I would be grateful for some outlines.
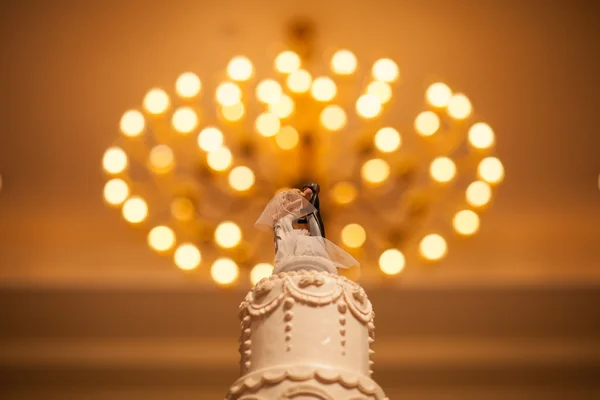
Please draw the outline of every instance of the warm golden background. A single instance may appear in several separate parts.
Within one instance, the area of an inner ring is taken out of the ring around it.
[[[399,63],[403,78],[401,89],[418,99],[435,76],[464,91],[497,133],[497,149],[508,174],[490,211],[483,216],[481,232],[470,241],[450,242],[450,253],[441,268],[407,268],[395,287],[367,288],[378,314],[375,377],[393,399],[583,399],[600,397],[600,320],[596,312],[600,299],[600,214],[598,184],[600,137],[597,133],[597,108],[600,83],[599,6],[592,1],[327,1],[280,2],[188,1],[4,1],[0,4],[1,60],[0,215],[0,399],[220,399],[237,375],[237,306],[246,288],[223,290],[188,277],[147,249],[143,233],[130,228],[102,202],[101,156],[116,136],[121,112],[139,104],[146,89],[156,85],[168,87],[181,72],[192,69],[205,79],[224,67],[233,54],[246,53],[260,69],[269,69],[274,49],[284,41],[284,24],[295,16],[310,16],[319,28],[319,47],[349,47],[361,58],[391,57]],[[408,104],[406,112],[416,115],[423,103]]]

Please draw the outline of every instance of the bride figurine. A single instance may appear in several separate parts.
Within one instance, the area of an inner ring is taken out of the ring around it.
[[[319,210],[319,186],[315,184],[304,185],[302,191],[295,189],[280,192],[270,201],[255,224],[256,229],[274,232],[275,257],[275,267],[273,273],[304,269],[310,269],[337,273],[337,268],[347,268],[359,266],[358,262],[349,254],[325,238],[325,233]]]

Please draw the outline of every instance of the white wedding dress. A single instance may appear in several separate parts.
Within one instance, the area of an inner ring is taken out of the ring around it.
[[[255,225],[259,230],[273,230],[276,253],[274,273],[292,270],[296,268],[301,269],[306,269],[306,263],[293,263],[293,261],[305,261],[309,258],[316,258],[319,262],[312,265],[319,265],[315,269],[325,270],[332,273],[337,273],[336,268],[343,268],[358,267],[359,263],[349,254],[322,236],[318,236],[320,231],[313,215],[316,210],[299,191],[289,190],[278,194],[271,200],[257,221]],[[294,222],[306,216],[313,235],[307,229],[294,229]]]

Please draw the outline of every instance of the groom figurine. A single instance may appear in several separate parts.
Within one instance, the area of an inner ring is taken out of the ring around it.
[[[316,211],[297,221],[300,224],[308,224],[309,229],[311,236],[320,236],[325,238],[325,232],[323,223],[321,218],[320,211],[319,197],[320,187],[317,183],[307,183],[302,188],[302,192],[305,198],[315,207]]]

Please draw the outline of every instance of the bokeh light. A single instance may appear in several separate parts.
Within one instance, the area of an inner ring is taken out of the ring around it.
[[[501,162],[498,158],[494,157],[485,157],[479,164],[477,169],[478,177],[488,183],[493,184],[498,184],[503,180],[504,176],[504,168]]]
[[[467,236],[472,235],[478,231],[480,224],[480,220],[478,215],[474,212],[470,210],[462,210],[455,214],[453,221],[453,226],[456,232],[461,235]]]
[[[305,70],[300,69],[287,76],[286,83],[289,89],[294,93],[304,93],[308,92],[311,88],[312,82],[312,77],[310,73]]]
[[[442,259],[447,253],[447,244],[445,239],[441,235],[437,234],[429,234],[423,238],[419,244],[419,249],[421,256],[427,260],[432,261],[436,261]]]
[[[373,81],[368,85],[367,89],[367,93],[374,95],[378,98],[380,103],[383,104],[387,103],[391,99],[392,95],[392,89],[390,85],[384,82],[380,81]]]
[[[448,103],[448,112],[451,117],[460,120],[466,119],[470,115],[472,111],[472,106],[470,100],[463,94],[454,94],[450,99]]]
[[[129,187],[127,183],[121,179],[111,179],[105,184],[103,192],[105,201],[111,205],[119,205],[123,203],[128,197],[130,192]]]
[[[352,248],[357,248],[362,246],[366,240],[366,231],[361,225],[354,223],[344,226],[341,232],[341,239],[344,244],[345,245]]]
[[[198,117],[195,111],[190,107],[179,107],[174,113],[172,117],[172,124],[174,128],[177,132],[185,134],[189,133],[197,127],[198,121]]]
[[[174,254],[174,261],[177,267],[183,270],[192,270],[198,267],[201,261],[201,253],[199,249],[194,245],[190,243],[184,243],[178,246]]]
[[[430,165],[430,176],[436,181],[442,183],[446,183],[451,181],[456,175],[457,169],[455,164],[450,158],[446,157],[438,157],[434,159]]]
[[[145,121],[144,117],[142,113],[136,110],[127,110],[123,115],[120,121],[120,129],[123,134],[128,137],[136,137],[140,135],[144,130],[145,126]]]
[[[236,56],[230,61],[227,67],[227,73],[230,79],[237,81],[245,81],[249,80],[252,76],[254,72],[254,68],[252,63],[250,59],[244,56]]]
[[[222,146],[214,151],[209,152],[207,155],[207,163],[210,168],[215,171],[224,171],[228,169],[232,164],[233,158],[231,151],[226,146]]]
[[[425,136],[430,136],[434,134],[439,130],[440,126],[440,120],[437,114],[431,111],[424,111],[419,114],[415,120],[415,128],[418,134]]]
[[[232,248],[238,245],[242,238],[242,233],[240,228],[235,222],[231,221],[224,221],[218,225],[215,231],[214,238],[216,242],[220,247],[225,248]]]
[[[268,105],[268,108],[271,113],[275,114],[278,118],[283,119],[287,118],[293,113],[294,109],[294,102],[292,98],[284,94],[280,96],[279,100],[275,102]]]
[[[253,186],[255,182],[255,176],[253,172],[249,167],[245,166],[237,166],[230,171],[228,178],[228,180],[230,187],[237,191],[241,192],[249,190]]]
[[[326,102],[332,100],[336,96],[337,92],[337,88],[335,82],[331,79],[327,77],[317,77],[312,83],[311,90],[311,94],[315,100],[322,102]]]
[[[281,149],[286,150],[290,150],[294,148],[298,145],[299,141],[299,135],[296,129],[291,126],[287,125],[280,128],[280,129],[276,135],[275,139],[277,144]]]
[[[257,132],[261,135],[265,137],[271,137],[276,135],[280,128],[281,124],[280,119],[274,114],[270,112],[264,112],[258,116],[255,122],[255,128]]]
[[[297,54],[292,51],[282,51],[275,59],[275,68],[278,72],[285,73],[291,73],[298,70],[301,65],[301,59]]]
[[[374,138],[374,143],[376,148],[384,153],[388,153],[393,152],[400,148],[401,144],[401,137],[397,130],[393,128],[389,127],[385,127],[378,130]]]
[[[128,164],[128,158],[125,152],[119,147],[114,146],[107,149],[104,154],[102,162],[105,171],[110,174],[118,174],[124,171]]]
[[[137,224],[143,222],[147,218],[148,212],[148,208],[147,204],[145,200],[138,196],[128,198],[123,205],[122,209],[122,213],[125,220],[133,224]]]
[[[166,173],[172,170],[174,163],[174,154],[171,148],[167,145],[158,145],[152,148],[149,154],[149,163],[151,168],[155,173],[162,174]]]
[[[147,92],[144,98],[143,103],[144,108],[148,113],[156,115],[164,113],[168,109],[170,104],[170,100],[168,94],[163,90],[158,88],[154,88]]]
[[[192,220],[195,216],[195,210],[194,203],[189,198],[185,197],[177,197],[171,202],[170,209],[171,213],[176,220],[181,221],[188,221]]]
[[[469,204],[474,207],[482,207],[486,205],[490,202],[492,194],[491,188],[487,182],[481,181],[475,181],[468,186],[466,192],[466,199]]]
[[[191,98],[196,97],[200,93],[201,89],[201,81],[199,77],[195,74],[191,72],[187,72],[182,74],[177,78],[175,87],[178,95],[183,98]]]
[[[219,258],[212,263],[211,270],[211,276],[215,282],[221,285],[228,285],[236,281],[239,275],[239,270],[238,266],[232,259],[228,258]]]
[[[199,147],[203,150],[207,152],[214,151],[218,149],[223,145],[224,139],[223,134],[218,128],[214,127],[206,127],[199,133],[197,141]]]
[[[331,192],[331,196],[334,202],[340,205],[346,205],[352,203],[356,198],[358,194],[358,190],[355,185],[350,182],[339,182],[333,186]]]
[[[245,112],[245,106],[241,103],[237,103],[227,106],[221,106],[221,113],[225,120],[232,122],[238,121],[244,116]]]
[[[216,99],[218,103],[222,106],[231,106],[241,102],[242,92],[238,85],[232,82],[224,82],[219,85],[216,90]]]
[[[176,240],[174,231],[170,228],[166,226],[155,226],[149,233],[147,238],[148,244],[152,249],[158,252],[165,252],[171,249],[175,244],[175,240]]]
[[[438,108],[447,107],[452,96],[452,92],[450,88],[446,84],[438,82],[429,86],[426,92],[426,98],[429,104],[433,106]]]
[[[256,285],[261,279],[269,277],[272,273],[274,268],[272,264],[268,263],[260,263],[255,265],[252,269],[250,273],[250,280],[253,285]]]
[[[493,131],[489,125],[483,122],[479,122],[471,126],[468,133],[468,138],[470,145],[478,149],[485,149],[489,148],[493,145],[495,140]]]
[[[382,109],[382,105],[379,99],[376,95],[367,93],[359,97],[356,102],[356,110],[359,116],[368,119],[374,118],[379,115]]]
[[[277,81],[271,79],[267,79],[262,81],[257,85],[256,90],[256,96],[259,101],[266,104],[272,104],[277,102],[281,99],[282,95],[282,89],[280,85]]]
[[[379,260],[379,266],[382,272],[388,275],[395,275],[399,273],[404,269],[405,265],[405,258],[402,252],[396,249],[387,249],[380,255]]]
[[[376,61],[373,66],[372,71],[373,77],[377,80],[385,82],[393,82],[397,80],[399,76],[399,69],[396,63],[390,59],[384,58]]]
[[[383,182],[388,178],[390,173],[390,169],[389,165],[385,160],[379,159],[371,159],[363,164],[361,171],[361,175],[364,180],[369,183],[374,184],[379,184]]]
[[[333,56],[331,62],[331,68],[333,72],[339,75],[349,75],[355,72],[357,65],[357,58],[351,51],[343,49],[336,52]]]
[[[335,105],[327,105],[321,112],[320,117],[320,121],[323,127],[324,127],[328,130],[334,131],[338,131],[345,127],[347,121],[347,117],[345,112],[341,106]]]

